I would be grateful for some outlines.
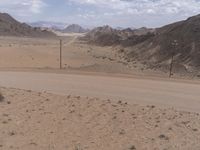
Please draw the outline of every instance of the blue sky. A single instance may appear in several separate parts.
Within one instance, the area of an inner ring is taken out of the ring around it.
[[[23,22],[48,21],[61,22],[71,23],[75,23],[88,26],[99,26],[107,24],[116,27],[120,26],[123,27],[141,27],[145,26],[150,27],[158,27],[166,24],[185,19],[189,17],[200,13],[200,0],[0,0],[0,8],[1,12],[5,12],[9,13],[13,16],[19,20]]]

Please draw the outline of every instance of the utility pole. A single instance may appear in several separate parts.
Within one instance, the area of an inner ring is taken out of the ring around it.
[[[173,75],[173,71],[172,73],[173,69],[173,66],[174,56],[177,49],[178,44],[177,40],[174,40],[172,43],[173,48],[174,46],[175,51],[173,52],[172,53],[171,61],[170,66],[169,78],[171,78]]]
[[[60,69],[62,69],[62,39],[60,39]]]
[[[173,61],[174,55],[172,54],[171,62],[170,67],[170,71],[169,78],[171,78],[173,74],[172,72],[173,66]]]

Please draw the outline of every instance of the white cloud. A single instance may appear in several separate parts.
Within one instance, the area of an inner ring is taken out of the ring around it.
[[[34,13],[40,13],[41,12],[43,7],[46,5],[43,1],[39,0],[34,0],[30,1],[30,7],[31,9],[30,10]]]
[[[143,26],[152,27],[157,27],[185,19],[191,16],[196,15],[200,13],[200,0],[66,0],[66,1],[76,5],[73,6],[78,6],[84,8],[88,8],[80,15],[85,16],[89,16],[87,11],[91,9],[95,11],[94,15],[94,19],[89,19],[91,25],[93,21],[96,24],[100,20],[102,24],[109,24],[115,26],[121,26],[125,27],[130,26],[139,27]],[[84,18],[90,18],[86,17]]]
[[[65,21],[71,23],[75,22],[76,23],[91,24],[96,26],[100,25],[107,24],[115,26],[122,26],[124,27],[129,26],[140,27],[142,26],[155,27],[181,20],[186,19],[186,18],[200,13],[200,0],[56,0],[0,0],[0,11],[9,13],[13,16],[22,21],[48,20],[52,19],[54,21]],[[52,10],[55,12],[53,14]]]
[[[96,7],[109,8],[107,9],[123,11],[124,14],[128,13],[135,14],[153,14],[157,13],[162,14],[168,14],[187,13],[200,13],[200,1],[196,0],[69,0],[69,1],[85,5],[92,5]]]
[[[41,13],[42,9],[47,5],[42,1],[44,0],[13,0],[15,1],[11,0],[0,0],[0,6],[1,10],[10,12],[15,13],[16,13],[21,16],[25,16],[28,15]]]

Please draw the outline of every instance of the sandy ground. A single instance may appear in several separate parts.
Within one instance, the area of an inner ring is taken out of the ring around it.
[[[167,79],[169,73],[147,70],[142,68],[141,64],[135,62],[131,65],[127,63],[116,52],[121,48],[117,47],[101,47],[89,45],[76,40],[79,35],[71,35],[67,37],[62,37],[63,43],[63,69],[59,71],[59,39],[38,39],[30,38],[0,37],[0,86],[5,88],[0,88],[1,92],[5,98],[0,104],[0,150],[68,150],[136,150],[200,150],[200,130],[200,93],[199,95],[200,85],[198,80],[187,80]]]
[[[64,33],[57,31],[51,31],[54,32],[57,36],[64,37],[68,36],[71,37],[75,37],[73,36],[79,37],[83,37],[83,36],[87,34],[85,33]]]
[[[134,65],[130,65],[119,56],[117,52],[120,48],[118,47],[101,47],[87,44],[76,39],[82,35],[76,35],[72,34],[67,37],[60,37],[63,41],[63,54],[62,59],[63,69],[68,70],[74,70],[90,72],[96,72],[119,73],[127,74],[152,75],[168,77],[168,74],[161,72],[157,72],[150,70],[143,70],[141,65],[136,63]],[[15,69],[19,69],[23,70],[28,69],[58,69],[60,65],[60,57],[59,50],[60,52],[59,38],[55,39],[45,39],[27,38],[5,37],[0,37],[0,69],[6,69],[10,68],[11,70]]]
[[[0,49],[0,67],[5,68],[59,68],[60,61],[59,60],[60,56],[59,52],[60,50],[59,39],[45,39],[25,38],[5,37],[1,37],[0,40],[1,44]],[[98,59],[89,54],[89,46],[84,44],[75,43],[77,36],[70,36],[68,37],[62,37],[63,41],[63,68],[76,68],[87,67],[92,66],[96,64],[101,64],[101,62],[106,63],[101,60],[96,60]],[[107,50],[101,51],[99,49],[95,49],[95,53],[105,54],[111,49]]]
[[[127,100],[128,102],[133,104],[137,103],[142,104],[154,104],[160,106],[168,106],[192,112],[200,112],[200,93],[199,95],[200,87],[200,83],[191,82],[187,82],[175,80],[161,80],[157,79],[127,78],[123,77],[101,76],[97,75],[67,74],[43,73],[23,72],[4,72],[0,71],[0,84],[1,86],[18,88],[23,89],[27,89],[40,92],[41,91],[47,91],[51,93],[60,94],[64,95],[67,94],[86,96],[102,98],[107,98],[120,100],[121,99]]]
[[[62,96],[51,94],[44,92],[36,92],[13,89],[1,88],[1,91],[5,98],[3,102],[0,102],[0,149],[3,150],[59,150],[116,150],[196,150],[200,150],[200,116],[196,113],[190,113],[181,111],[177,111],[172,108],[163,108],[161,109],[152,105],[146,106],[134,105],[130,104],[123,100],[119,101],[113,101],[109,99],[101,99],[97,98],[76,96],[70,95]]]

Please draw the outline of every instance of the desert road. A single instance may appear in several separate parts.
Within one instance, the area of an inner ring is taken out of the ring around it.
[[[200,112],[200,84],[184,83],[172,81],[155,80],[147,79],[126,78],[120,77],[86,75],[66,74],[43,73],[21,72],[10,72],[2,71],[0,74],[0,87],[8,87],[38,91],[44,91],[57,94],[68,95],[95,97],[105,99],[124,100],[132,104],[149,104],[163,106],[172,107],[183,110],[188,111],[196,112]]]

